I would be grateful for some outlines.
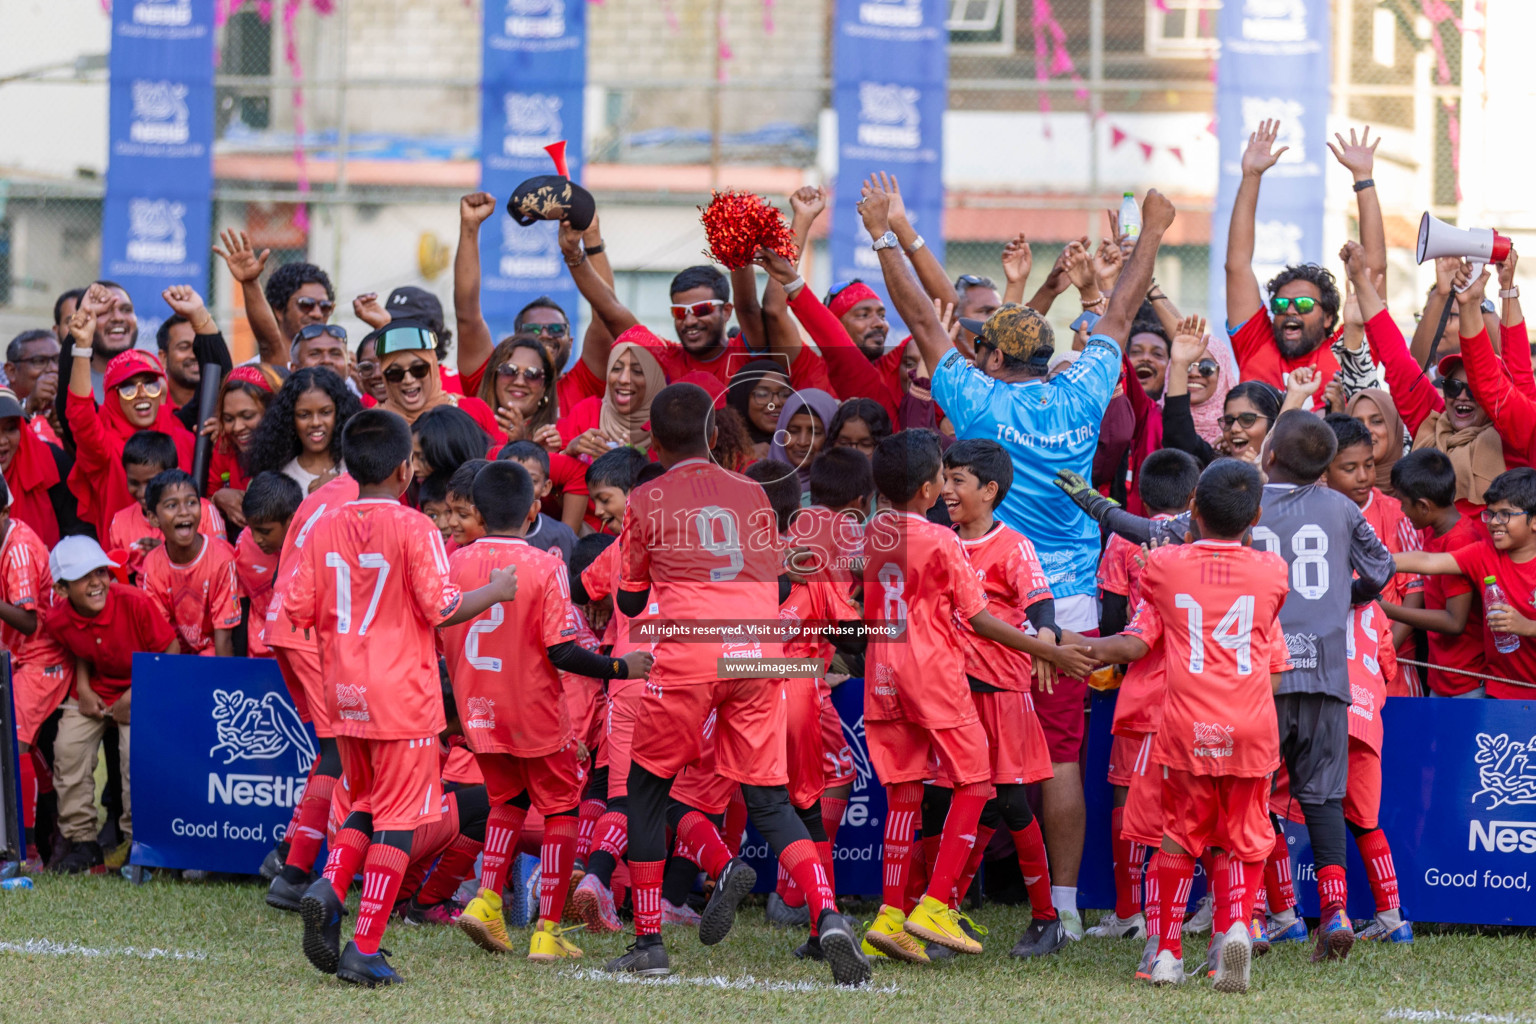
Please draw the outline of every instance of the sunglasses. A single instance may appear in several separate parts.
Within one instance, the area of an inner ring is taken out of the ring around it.
[[[522,324],[516,328],[515,333],[525,333],[537,337],[562,338],[568,333],[568,325],[559,323],[551,324]],[[675,316],[677,307],[673,306]]]
[[[312,313],[318,309],[324,316],[329,316],[336,306],[332,300],[321,300],[310,297],[299,297],[293,300],[299,310],[306,314]]]
[[[848,281],[834,283],[829,289],[826,296],[828,301],[836,296],[842,291],[856,283],[858,279],[853,279]]]
[[[1531,512],[1524,510],[1504,510],[1492,511],[1485,509],[1480,514],[1481,522],[1488,523],[1507,524],[1513,517],[1529,517]]]
[[[1468,382],[1449,377],[1443,377],[1437,382],[1446,399],[1455,399],[1464,395],[1471,396],[1472,390]]]
[[[1209,378],[1214,376],[1218,373],[1219,367],[1215,359],[1203,358],[1193,367],[1201,378]]]
[[[117,386],[117,392],[123,400],[132,400],[141,392],[150,399],[158,398],[164,390],[164,382],[157,377],[146,381],[130,382]]]
[[[408,372],[416,380],[424,380],[432,370],[431,365],[425,361],[414,363],[408,367],[403,367],[397,364],[391,366],[383,372],[383,376],[386,381],[393,384],[398,384],[404,381]]]
[[[669,307],[675,320],[684,320],[690,315],[701,319],[710,315],[718,308],[725,304],[724,300],[714,299],[686,305],[680,304],[674,304]]]
[[[1298,314],[1303,315],[1310,313],[1318,304],[1318,300],[1306,296],[1301,297],[1276,297],[1271,300],[1270,306],[1274,314],[1279,315],[1285,314],[1289,308],[1293,306]]]
[[[959,285],[963,284],[967,287],[978,287],[991,288],[995,290],[995,284],[990,278],[983,276],[971,274],[962,274],[956,280],[956,284]]]
[[[307,341],[326,336],[334,338],[345,343],[348,337],[345,328],[339,325],[323,324],[311,324],[302,328],[296,335],[296,341]],[[313,302],[314,300],[299,300]]]
[[[499,365],[496,371],[499,377],[512,379],[521,376],[525,382],[534,383],[544,380],[545,372],[542,367],[522,367],[510,362]]]
[[[1223,415],[1219,421],[1224,429],[1231,429],[1234,424],[1239,424],[1245,429],[1251,428],[1261,419],[1268,419],[1268,417],[1254,412],[1246,412],[1236,415]]]

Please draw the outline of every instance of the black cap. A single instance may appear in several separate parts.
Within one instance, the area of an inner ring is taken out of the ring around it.
[[[508,213],[519,225],[529,226],[539,220],[554,220],[565,221],[578,231],[583,231],[590,226],[596,214],[595,201],[588,191],[566,178],[558,175],[540,175],[525,180],[517,186],[509,199],[507,209]]]
[[[24,417],[25,413],[22,405],[13,391],[7,387],[0,387],[0,419],[16,417]]]
[[[393,320],[410,319],[424,322],[436,332],[441,333],[444,327],[444,315],[441,301],[432,293],[416,286],[403,286],[393,290],[386,299],[385,308]]]

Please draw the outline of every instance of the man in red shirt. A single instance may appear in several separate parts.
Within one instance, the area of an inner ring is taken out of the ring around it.
[[[740,783],[750,817],[810,901],[812,934],[839,984],[859,984],[870,978],[870,968],[836,906],[816,849],[788,797],[783,683],[757,662],[780,657],[781,644],[752,633],[726,630],[720,624],[765,625],[777,622],[779,577],[785,550],[769,500],[759,484],[714,465],[709,455],[716,438],[710,394],[694,384],[675,384],[661,390],[652,406],[652,442],[665,473],[631,492],[620,537],[621,578],[615,604],[625,615],[638,615],[654,602],[661,621],[708,633],[686,638],[664,631],[655,645],[655,664],[637,716],[629,781],[629,862],[633,882],[637,939],[631,951],[607,964],[609,971],[656,975],[670,971],[660,933],[667,805],[672,782],[685,766],[700,758],[701,725],[715,711],[715,754],[718,774]],[[756,875],[744,860],[729,860],[703,913],[698,934],[706,946],[719,942],[730,929],[738,904],[752,888]],[[744,668],[721,675],[733,659],[743,659]]]
[[[1284,389],[1286,375],[1301,366],[1315,368],[1325,389],[1340,366],[1330,347],[1341,306],[1341,298],[1332,273],[1315,264],[1289,265],[1267,283],[1271,304],[1266,308],[1253,267],[1257,208],[1261,178],[1290,147],[1273,148],[1280,134],[1280,121],[1264,120],[1251,136],[1241,161],[1242,177],[1233,205],[1226,254],[1226,315],[1233,346],[1245,380],[1260,380]],[[1339,137],[1340,148],[1329,146],[1338,160],[1353,173],[1360,210],[1361,240],[1367,246],[1374,276],[1385,279],[1385,241],[1380,209],[1371,175],[1375,145],[1366,138],[1357,142],[1352,131],[1349,144]]]
[[[1151,759],[1163,767],[1164,837],[1154,863],[1161,904],[1161,936],[1150,974],[1154,986],[1184,981],[1181,933],[1196,858],[1209,847],[1222,847],[1215,864],[1232,879],[1223,887],[1228,900],[1217,907],[1217,930],[1224,933],[1214,982],[1217,991],[1247,992],[1251,951],[1249,920],[1274,835],[1267,811],[1271,776],[1280,762],[1279,733],[1273,696],[1289,658],[1278,615],[1289,589],[1287,566],[1279,555],[1244,546],[1241,539],[1259,521],[1263,484],[1257,469],[1234,460],[1220,460],[1205,471],[1196,490],[1193,520],[1200,541],[1158,549],[1149,556],[1142,580],[1142,599],[1131,628],[1120,636],[1086,641],[1100,658],[1118,663],[1147,656],[1159,637],[1164,641],[1166,700]]]
[[[403,417],[378,408],[359,413],[344,427],[343,454],[359,498],[327,513],[312,528],[282,601],[294,626],[314,630],[326,676],[323,713],[330,719],[353,806],[335,841],[323,877],[311,885],[300,902],[306,958],[320,971],[368,988],[401,980],[378,947],[410,857],[414,828],[436,820],[442,813],[437,736],[445,727],[433,629],[465,621],[516,595],[516,570],[492,570],[485,586],[465,594],[451,579],[440,533],[428,518],[398,501],[412,480],[410,430]],[[353,940],[339,950],[343,895],[361,865],[365,880]]]
[[[49,635],[75,659],[75,700],[65,703],[54,748],[55,780],[59,801],[59,828],[72,847],[56,867],[66,873],[84,871],[104,862],[97,840],[94,769],[108,719],[117,726],[124,806],[119,825],[123,836],[131,837],[130,750],[130,719],[133,652],[179,653],[176,634],[147,593],[115,582],[111,570],[117,567],[94,540],[79,535],[63,538],[50,555],[49,566],[58,599],[42,620]]]
[[[562,935],[560,927],[574,861],[578,810],[584,778],[559,671],[565,668],[593,678],[643,678],[652,655],[640,650],[622,659],[602,657],[578,645],[579,624],[570,598],[567,569],[559,554],[536,549],[523,538],[536,497],[531,478],[521,465],[503,461],[483,466],[471,482],[472,500],[488,532],[454,553],[449,564],[449,579],[461,589],[481,585],[498,569],[513,569],[520,580],[520,599],[492,606],[476,618],[440,631],[461,724],[486,782],[490,798],[479,891],[459,919],[459,926],[481,947],[497,953],[511,949],[500,907],[506,874],[530,806],[545,817],[539,917],[531,941],[529,959],[547,961],[581,957],[581,951]]]
[[[1423,609],[1407,609],[1383,600],[1382,607],[1388,617],[1426,631],[1430,663],[1439,667],[1428,670],[1426,683],[1431,693],[1444,697],[1485,696],[1481,675],[1487,671],[1484,650],[1484,614],[1480,588],[1461,575],[1425,576]],[[1423,448],[1405,455],[1392,467],[1391,482],[1404,516],[1420,531],[1420,548],[1431,553],[1450,552],[1489,539],[1487,530],[1476,517],[1461,515],[1456,504],[1456,471],[1448,456],[1437,448]]]
[[[1482,513],[1490,538],[1444,553],[1404,552],[1394,555],[1398,571],[1440,575],[1458,574],[1467,578],[1480,593],[1488,580],[1495,580],[1503,591],[1505,603],[1486,607],[1485,656],[1488,674],[1509,680],[1524,681],[1536,680],[1536,595],[1536,532],[1530,520],[1536,512],[1536,469],[1522,468],[1507,471],[1497,476],[1484,492],[1486,506]],[[1530,700],[1531,686],[1489,679],[1485,684],[1487,697]],[[1513,633],[1520,644],[1512,650],[1500,652],[1496,646],[1495,633]]]

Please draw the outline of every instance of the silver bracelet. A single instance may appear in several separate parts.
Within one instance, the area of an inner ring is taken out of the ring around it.
[[[1501,289],[1499,292],[1500,297],[1506,299],[1514,299],[1518,298],[1520,293],[1518,285],[1508,289]]]
[[[92,346],[85,346],[73,345],[71,351],[72,357],[77,358],[91,358],[95,355]]]
[[[911,246],[906,249],[908,255],[914,254],[918,251],[923,248],[926,243],[922,236],[918,234]]]

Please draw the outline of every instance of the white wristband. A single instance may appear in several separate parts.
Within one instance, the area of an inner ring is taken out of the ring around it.
[[[797,275],[793,280],[784,286],[785,294],[791,297],[805,287],[806,282],[804,281],[803,276]]]
[[[910,246],[905,250],[909,255],[914,254],[926,244],[922,236],[918,235]]]
[[[1520,293],[1518,285],[1506,290],[1501,289],[1499,292],[1500,297],[1506,299],[1513,299],[1518,298]]]
[[[86,358],[91,358],[95,355],[93,348],[89,346],[85,346],[73,345],[71,351],[72,357],[77,358],[83,357]]]

